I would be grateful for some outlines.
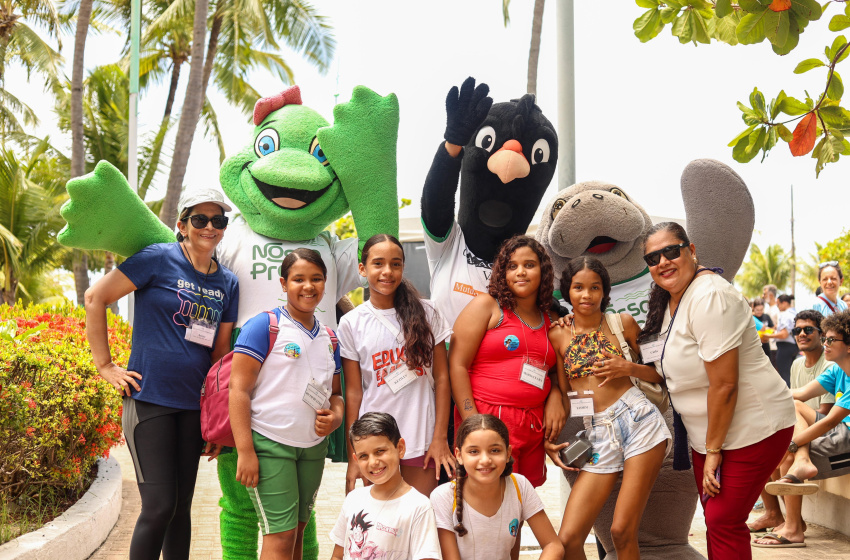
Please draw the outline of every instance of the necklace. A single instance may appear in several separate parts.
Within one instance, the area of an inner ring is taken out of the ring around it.
[[[405,482],[403,478],[402,478],[396,487],[386,500],[380,500],[372,495],[372,492],[370,488],[370,497],[375,500],[383,502],[381,507],[378,512],[375,516],[376,522],[380,517],[380,515],[388,502],[392,500],[392,499]]]

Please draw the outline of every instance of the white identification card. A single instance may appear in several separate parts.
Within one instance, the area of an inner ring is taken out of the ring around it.
[[[384,381],[392,391],[395,394],[416,380],[418,376],[415,371],[410,370],[403,362],[396,369],[384,376]]]
[[[663,353],[665,341],[666,339],[659,338],[659,339],[649,342],[640,345],[642,360],[644,364],[649,364],[655,362],[660,361]]]
[[[568,392],[568,396],[570,400],[571,408],[570,417],[576,417],[589,416],[594,414],[593,391],[583,391],[585,397],[579,397],[577,392]]]
[[[185,339],[191,342],[196,343],[212,349],[214,342],[216,329],[214,325],[207,323],[193,320],[187,328],[186,331]]]
[[[311,378],[310,382],[308,383],[302,400],[315,410],[319,410],[325,408],[325,404],[331,392],[323,385]]]
[[[520,377],[520,381],[527,383],[539,389],[543,389],[547,374],[545,370],[535,366],[530,363],[524,362],[522,368]]]

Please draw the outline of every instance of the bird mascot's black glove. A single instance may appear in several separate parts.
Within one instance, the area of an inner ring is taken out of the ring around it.
[[[454,145],[464,146],[471,140],[472,136],[487,116],[493,102],[492,98],[488,97],[489,88],[487,84],[481,83],[476,87],[474,78],[468,77],[461,86],[460,90],[455,86],[451,88],[446,98],[447,123],[444,136],[445,140]]]

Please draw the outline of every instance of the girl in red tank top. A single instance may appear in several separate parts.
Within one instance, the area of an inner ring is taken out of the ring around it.
[[[526,476],[534,486],[542,485],[546,478],[543,439],[555,440],[566,418],[559,388],[550,379],[556,360],[555,352],[547,337],[551,319],[548,308],[552,293],[554,276],[551,262],[541,244],[527,236],[515,236],[504,243],[494,262],[487,294],[480,294],[462,311],[454,325],[449,358],[453,397],[456,403],[455,425],[473,414],[486,413],[495,415],[507,424],[511,435],[514,471]]]

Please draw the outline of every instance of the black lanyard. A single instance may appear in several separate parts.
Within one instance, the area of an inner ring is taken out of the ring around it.
[[[198,275],[191,258],[189,251],[183,246],[181,241],[181,253],[185,248],[185,254],[189,262],[199,287],[199,305],[202,306],[204,305],[204,301],[205,296],[203,291],[204,285],[201,281]],[[205,278],[205,282],[209,275],[212,264],[215,259],[212,257]],[[207,322],[204,321],[199,318],[203,322]]]

